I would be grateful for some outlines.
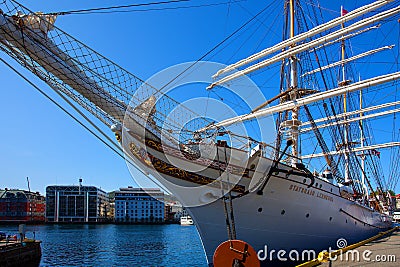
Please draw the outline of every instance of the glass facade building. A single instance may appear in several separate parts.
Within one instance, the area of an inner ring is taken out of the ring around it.
[[[105,222],[111,220],[108,216],[109,204],[108,194],[99,188],[92,186],[60,186],[50,186],[46,187],[46,220],[49,222]]]

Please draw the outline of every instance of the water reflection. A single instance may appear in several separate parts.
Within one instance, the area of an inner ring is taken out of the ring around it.
[[[26,226],[31,235],[34,230],[37,239],[43,240],[41,266],[200,266],[207,266],[199,237],[195,227],[183,227],[178,225],[80,225],[63,224],[59,225]],[[17,232],[19,226],[1,226],[2,231],[13,233]]]

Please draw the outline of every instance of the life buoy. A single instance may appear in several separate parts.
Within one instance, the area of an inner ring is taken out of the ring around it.
[[[214,253],[213,260],[214,267],[229,267],[234,266],[249,267],[260,267],[260,262],[257,255],[256,251],[247,243],[243,241],[239,240],[229,240],[220,244]]]

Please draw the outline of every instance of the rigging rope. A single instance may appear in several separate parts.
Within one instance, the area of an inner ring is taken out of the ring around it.
[[[139,4],[135,4],[123,6],[119,6],[98,8],[87,9],[66,11],[47,13],[49,15],[71,15],[94,14],[100,14],[123,13],[137,12],[160,11],[171,10],[186,9],[195,8],[210,7],[224,5],[229,5],[233,3],[243,2],[248,0],[241,0],[229,1],[205,4],[191,5],[170,7],[139,9],[119,10],[120,9],[128,8],[133,7],[140,7],[154,5],[160,5],[173,4],[181,2],[188,2],[192,0],[178,0],[176,1],[170,1],[158,2]],[[118,10],[112,10],[116,8]]]
[[[254,20],[260,15],[268,9],[274,2],[273,1],[254,16],[225,38],[211,49],[190,65],[176,76],[159,89],[157,92],[159,92],[176,80],[202,60],[210,54],[227,41],[232,37],[242,30],[245,27]]]
[[[47,94],[27,78],[21,73],[3,59],[1,57],[0,60],[2,62],[13,71],[27,82],[44,96],[48,99],[59,108],[88,131],[92,134],[117,154],[122,157],[123,157],[123,155],[109,144],[106,142],[98,135],[92,130],[85,125],[71,113],[54,100]],[[106,134],[100,130],[100,132],[104,135]],[[115,145],[115,142],[111,144]],[[109,138],[107,135],[107,139]]]
[[[228,194],[228,198],[230,207],[230,219],[231,223],[232,239],[236,239],[236,229],[234,215],[233,207],[232,194],[232,190],[229,190]],[[224,152],[225,164],[227,170],[228,162],[226,150],[226,146],[224,146]],[[226,172],[227,176],[227,180],[228,186],[230,186],[229,173],[228,171]]]
[[[391,166],[387,189],[395,191],[399,178],[400,150],[397,146],[397,148],[392,148],[390,152],[390,165],[388,166]],[[395,112],[393,116],[392,137],[392,141],[399,140],[400,132],[400,130],[397,134],[396,123],[396,114]],[[399,71],[399,62],[400,50],[398,49],[397,48],[397,53],[395,56],[395,60],[396,70]],[[397,47],[400,47],[400,22],[399,20],[398,26],[397,43]],[[396,93],[394,96],[397,101],[398,84],[396,84],[396,88],[395,89]]]
[[[86,116],[79,110],[69,101],[66,100],[65,96],[61,95],[56,89],[55,91],[75,109],[79,114],[83,116],[85,120],[91,124],[98,132],[108,140],[109,140],[111,144],[107,143],[104,139],[87,126],[76,117],[57,102],[32,82],[25,76],[20,72],[4,60],[5,59],[0,58],[1,63],[2,62],[19,76],[54,104],[63,111],[76,122],[80,125],[104,144],[119,156],[141,173],[146,176],[150,177],[139,168],[129,159],[125,158],[121,147],[114,141],[103,131],[97,126]],[[166,192],[168,192],[164,186],[157,182],[157,180],[151,179],[151,180]]]
[[[229,240],[233,240],[233,238],[231,224],[228,213],[228,210],[225,196],[224,191],[223,181],[218,181],[220,182],[221,192],[221,199],[223,203],[225,219],[228,235]],[[219,150],[219,146],[217,142],[216,146],[217,150],[216,151],[216,155],[218,163],[220,163]],[[218,167],[219,177],[219,178],[222,176],[222,172],[220,164]]]
[[[92,8],[76,10],[72,10],[60,12],[47,13],[50,15],[61,15],[80,14],[84,14],[97,13],[96,11],[112,10],[133,7],[149,6],[156,5],[160,5],[177,3],[182,2],[188,2],[192,0],[171,0],[169,1],[164,1],[145,3],[141,3],[126,5],[114,6],[106,7]],[[12,1],[18,4],[19,3],[14,0],[10,0]]]

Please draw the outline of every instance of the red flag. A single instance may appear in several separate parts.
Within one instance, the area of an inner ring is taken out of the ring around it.
[[[374,149],[372,149],[371,152],[371,154],[377,156],[379,159],[380,157],[380,152]]]
[[[347,14],[348,13],[350,12],[346,10],[342,7],[341,10],[341,16],[343,16]]]

